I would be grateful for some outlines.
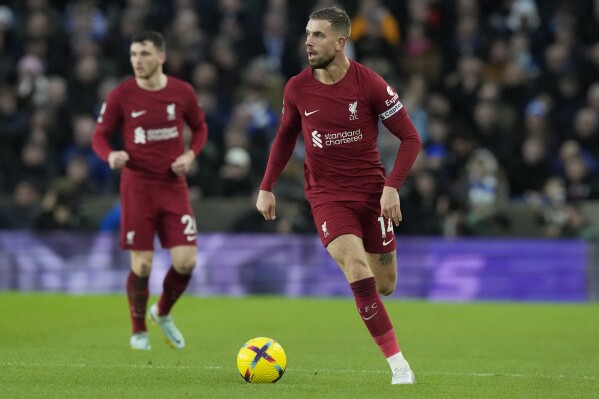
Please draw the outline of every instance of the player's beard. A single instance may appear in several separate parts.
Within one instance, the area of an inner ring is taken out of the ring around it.
[[[148,67],[147,72],[143,71],[139,74],[135,76],[138,78],[145,79],[149,79],[151,78],[157,73],[159,66],[160,65],[156,64]]]
[[[327,67],[332,63],[335,58],[335,55],[332,55],[331,57],[325,58],[309,60],[309,64],[315,69],[323,69]]]

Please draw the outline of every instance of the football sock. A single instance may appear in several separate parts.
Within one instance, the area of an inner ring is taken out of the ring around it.
[[[187,275],[182,274],[176,271],[172,265],[164,278],[163,285],[163,291],[158,303],[158,311],[160,316],[164,316],[169,314],[174,304],[186,289],[191,278],[191,274]]]
[[[352,289],[357,307],[360,315],[371,335],[385,357],[389,358],[401,352],[390,320],[387,312],[376,288],[376,282],[373,276],[368,278],[350,283],[350,288]]]
[[[132,324],[132,329],[133,333],[147,331],[147,328],[145,322],[145,317],[149,295],[148,283],[149,277],[139,277],[132,271],[129,272],[126,284],[126,288],[130,311],[130,315]]]
[[[387,360],[392,370],[399,369],[397,368],[404,369],[410,369],[410,367],[408,363],[403,356],[402,352],[400,352],[387,358]]]

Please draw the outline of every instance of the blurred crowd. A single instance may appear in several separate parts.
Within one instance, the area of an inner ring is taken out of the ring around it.
[[[106,93],[131,74],[128,53],[131,35],[145,28],[163,32],[168,46],[165,71],[194,85],[209,124],[209,140],[188,180],[194,199],[244,196],[251,202],[264,170],[270,145],[277,131],[285,81],[306,67],[304,28],[311,10],[334,5],[345,8],[353,21],[348,55],[379,73],[397,90],[421,136],[424,147],[400,193],[404,218],[398,234],[458,236],[508,235],[511,222],[501,210],[506,203],[523,202],[538,210],[538,225],[542,236],[597,238],[597,229],[579,203],[599,199],[599,1],[543,0],[322,0],[302,1],[280,0],[13,0],[0,5],[0,194],[11,199],[0,214],[0,228],[53,229],[93,228],[80,206],[89,196],[116,196],[119,176],[93,154],[90,143],[97,116]],[[272,230],[305,233],[314,231],[303,195],[303,150],[301,142],[275,188],[278,198],[294,205],[278,224],[265,224],[250,215],[236,224],[238,231]],[[381,126],[380,150],[385,167],[392,167],[399,142]]]

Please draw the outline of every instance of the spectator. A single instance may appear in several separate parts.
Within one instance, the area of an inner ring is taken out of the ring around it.
[[[398,20],[380,0],[362,0],[360,4],[357,14],[352,18],[351,41],[355,43],[357,58],[363,58],[373,54],[385,54],[393,62],[395,61],[394,54],[396,54],[401,38],[399,24]]]
[[[559,175],[568,181],[571,198],[594,198],[594,185],[599,176],[598,118],[599,110],[599,7],[595,2],[542,2],[531,0],[489,1],[461,0],[452,2],[411,0],[406,2],[319,0],[311,2],[218,0],[178,1],[127,0],[103,2],[80,0],[61,2],[31,0],[0,5],[0,193],[7,202],[22,179],[32,182],[41,196],[54,177],[67,177],[67,151],[73,151],[75,135],[71,122],[83,114],[92,119],[98,116],[107,92],[131,73],[128,55],[131,36],[146,28],[161,30],[168,38],[170,72],[192,81],[205,111],[210,133],[206,147],[188,178],[192,198],[219,195],[221,187],[215,181],[228,150],[238,146],[249,152],[252,170],[262,170],[281,111],[281,83],[307,66],[304,25],[297,22],[314,10],[337,4],[346,7],[353,19],[352,39],[345,47],[349,57],[371,68],[398,89],[403,103],[417,127],[426,148],[414,165],[414,173],[432,172],[441,191],[451,194],[439,211],[448,235],[476,234],[466,224],[467,205],[454,195],[466,173],[467,157],[480,148],[488,149],[507,170],[514,201],[540,194],[547,176]],[[296,188],[303,185],[303,171],[291,165],[283,196],[292,202]],[[117,195],[112,174],[101,184],[92,161],[90,170],[100,195]],[[382,133],[379,147],[384,165],[393,161],[387,155],[395,150]]]
[[[26,180],[22,180],[17,183],[13,192],[11,200],[7,206],[3,207],[0,216],[0,227],[6,229],[30,229],[34,227],[40,211],[40,193],[36,185]]]
[[[91,185],[96,187],[101,193],[108,189],[112,175],[112,172],[106,163],[101,160],[95,153],[92,148],[92,140],[94,129],[96,124],[94,119],[88,114],[76,114],[71,121],[73,132],[73,143],[65,149],[61,155],[62,167],[65,172],[67,171],[67,165],[72,158],[77,157],[86,160],[89,177],[92,180]]]
[[[581,205],[575,202],[567,204],[564,210],[565,216],[565,221],[560,233],[560,237],[564,238],[581,239],[596,242],[599,240],[599,228],[589,217],[585,212]]]
[[[574,116],[573,131],[573,139],[577,141],[580,145],[583,148],[596,158],[599,157],[599,112],[589,107],[585,107],[578,110]]]
[[[480,148],[474,151],[466,166],[467,173],[467,188],[463,191],[467,192],[467,199],[463,202],[467,203],[468,209],[468,220],[469,228],[475,235],[492,235],[496,233],[496,223],[501,221],[500,209],[504,206],[508,197],[509,187],[506,182],[504,174],[499,165],[496,158],[489,150]]]
[[[58,179],[53,181],[51,186],[43,197],[40,214],[36,222],[36,228],[41,231],[62,230],[73,230],[86,229],[90,228],[89,221],[84,213],[76,191],[76,187],[66,179]]]
[[[520,199],[532,193],[537,193],[541,191],[548,178],[552,175],[546,142],[542,139],[538,137],[527,137],[521,145],[519,153],[508,167],[509,184],[512,198]]]
[[[570,201],[579,201],[599,199],[599,176],[592,173],[588,165],[581,156],[577,156],[566,161],[564,174],[566,183],[567,199]]]
[[[224,158],[225,163],[219,171],[220,188],[220,195],[227,197],[238,196],[250,196],[255,185],[255,179],[253,178],[251,166],[251,158],[248,152],[244,148],[238,147],[233,147],[227,151]]]
[[[78,59],[74,66],[73,73],[70,77],[68,87],[69,107],[72,111],[81,113],[94,114],[96,110],[96,103],[97,95],[100,83],[100,79],[101,73],[99,61],[95,56],[87,55]]]
[[[433,173],[427,170],[416,173],[414,173],[407,183],[407,188],[406,192],[401,194],[401,198],[402,213],[405,215],[400,224],[395,230],[400,234],[426,236],[439,236],[442,232],[442,220],[441,215],[445,199],[437,181]]]

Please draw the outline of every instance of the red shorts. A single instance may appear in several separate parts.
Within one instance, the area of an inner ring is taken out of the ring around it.
[[[132,177],[125,173],[121,175],[120,190],[121,204],[122,210],[121,223],[120,244],[123,249],[138,250],[153,250],[155,232],[157,233],[163,248],[170,248],[181,245],[196,245],[196,221],[190,203],[187,184],[184,180],[171,182],[144,180]]]
[[[373,253],[387,253],[395,250],[396,246],[393,225],[391,219],[384,219],[381,215],[380,202],[343,202],[339,201],[320,204],[312,207],[312,214],[322,242],[325,247],[336,238],[345,234],[353,234],[362,238],[366,252]]]

